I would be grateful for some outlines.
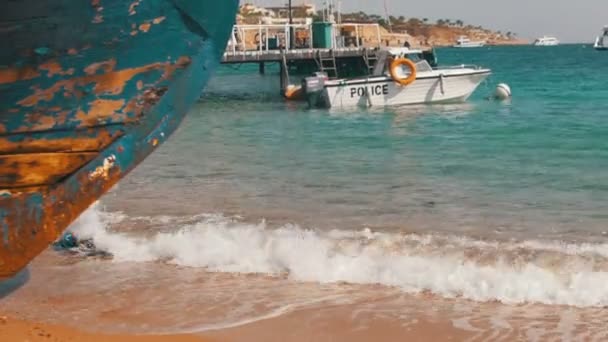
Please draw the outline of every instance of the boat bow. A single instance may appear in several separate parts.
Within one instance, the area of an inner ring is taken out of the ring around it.
[[[106,0],[75,1],[71,0],[26,0],[17,2],[4,0],[3,12],[0,16],[0,279],[12,276],[22,269],[60,235],[67,226],[171,135],[193,103],[199,98],[202,89],[218,64],[233,25],[238,4],[238,0],[136,0],[132,1]]]

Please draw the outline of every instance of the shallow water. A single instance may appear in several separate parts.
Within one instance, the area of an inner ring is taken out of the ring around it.
[[[581,317],[608,304],[608,92],[605,76],[608,70],[608,57],[582,45],[554,47],[510,47],[438,51],[440,63],[473,63],[493,68],[493,74],[466,104],[361,110],[310,110],[303,104],[283,103],[276,93],[277,75],[259,76],[253,69],[222,70],[200,102],[192,111],[177,133],[74,226],[84,236],[93,237],[99,247],[116,254],[113,261],[78,261],[47,253],[34,267],[40,276],[7,303],[36,302],[33,286],[57,272],[78,291],[78,298],[111,294],[120,313],[154,331],[193,331],[232,325],[300,309],[359,303],[359,299],[379,309],[387,304],[375,297],[406,295],[410,307],[420,293],[432,293],[434,304],[448,299],[452,314],[458,305],[484,311],[483,303],[556,305],[558,312],[568,315],[572,306],[581,308],[572,315]],[[515,96],[510,102],[499,103],[485,100],[498,82],[509,83]],[[104,308],[63,303],[64,307],[87,311],[80,319],[97,320]],[[135,294],[157,277],[152,302]],[[45,291],[61,298],[60,282],[52,282]],[[139,311],[122,302],[131,296],[139,299]],[[149,312],[161,309],[169,318],[161,322]],[[201,315],[183,315],[184,307],[199,308]],[[227,306],[219,311],[205,311],[211,302]],[[399,309],[383,313],[399,321]],[[117,330],[139,330],[128,325]],[[538,312],[552,312],[542,305]],[[240,272],[257,276],[235,276]]]

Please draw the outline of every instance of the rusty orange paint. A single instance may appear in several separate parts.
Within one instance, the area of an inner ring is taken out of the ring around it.
[[[140,1],[134,1],[134,2],[130,4],[129,9],[129,15],[133,15],[136,14],[136,8],[140,3]]]
[[[152,141],[152,146],[156,146],[155,147],[157,146],[159,142],[157,138],[154,138]]]
[[[104,73],[107,73],[113,71],[116,65],[116,61],[115,59],[111,59],[109,60],[95,63],[91,64],[84,69],[85,73],[89,75],[93,75],[98,72],[97,71],[101,69]]]
[[[78,51],[76,49],[72,48],[71,48],[67,50],[68,55],[77,55],[78,53]]]
[[[164,18],[166,17],[162,16],[157,18],[156,17],[153,21],[153,24],[159,24],[166,19]]]
[[[37,139],[30,137],[24,139],[17,142],[5,137],[0,137],[0,153],[5,154],[40,153],[57,152],[85,152],[100,151],[118,138],[124,134],[120,131],[111,132],[105,129],[97,129],[94,136],[77,136],[64,139]]]
[[[184,68],[190,64],[191,60],[189,57],[183,56],[179,58],[178,58],[176,62],[173,67],[174,68]],[[166,80],[170,78],[174,70],[169,68],[165,68],[165,71],[162,76],[162,79]]]
[[[122,93],[123,89],[127,82],[137,75],[151,70],[160,69],[165,69],[166,72],[168,68],[164,68],[168,63],[155,63],[150,65],[134,68],[126,69],[109,73],[100,75],[90,76],[95,78],[94,82],[95,84],[94,91],[98,94],[103,94],[116,95]],[[172,72],[174,69],[171,70],[171,74]]]
[[[85,95],[77,87],[93,84],[93,91],[99,96],[121,94],[128,82],[136,76],[154,70],[162,70],[162,76],[157,82],[165,79],[169,79],[176,69],[187,66],[190,62],[189,57],[182,57],[174,64],[168,62],[151,64],[135,68],[131,68],[105,73],[60,80],[47,89],[41,89],[37,87],[32,87],[33,93],[16,103],[23,107],[31,107],[35,110],[31,114],[30,124],[13,130],[15,133],[48,129],[61,123],[66,120],[70,110],[50,115],[38,109],[41,101],[51,101],[55,96],[74,97],[80,98]],[[88,124],[93,123],[96,119],[94,114],[99,112],[97,108],[116,110],[119,103],[123,107],[125,102],[92,102],[92,113],[85,113],[81,110],[77,113],[77,117],[88,118],[82,122]],[[138,102],[130,102],[122,112],[126,119],[128,114],[133,113],[139,117],[144,109]],[[87,68],[89,73],[94,72],[100,68],[107,70],[115,67],[115,61],[112,60],[95,64]],[[133,99],[142,99],[145,106],[147,102],[154,103],[143,94]],[[151,83],[150,90],[155,86]]]
[[[43,100],[48,102],[52,100],[56,92],[60,90],[64,85],[66,81],[59,81],[49,89],[43,90],[37,87],[33,87],[34,94],[25,98],[17,103],[22,106],[28,107],[32,107],[39,103],[39,102]]]
[[[44,63],[39,66],[39,69],[42,70],[47,71],[47,77],[52,77],[56,75],[64,76],[69,75],[73,75],[75,71],[73,67],[69,69],[64,71],[60,64],[58,62],[54,61],[49,61],[45,63]]]
[[[52,115],[47,112],[37,111],[33,111],[26,114],[25,117],[26,120],[30,125],[38,127],[40,129],[50,129],[54,127],[56,123],[56,118]]]
[[[120,115],[120,111],[124,106],[126,100],[110,100],[98,99],[90,103],[90,107],[89,111],[85,113],[81,111],[77,112],[76,118],[80,120],[84,123],[96,124],[100,120],[102,120],[111,117],[116,117]]]
[[[0,69],[0,84],[4,84],[13,83],[19,81],[30,80],[39,77],[40,73],[32,67],[25,67],[23,68],[18,68]]]
[[[99,0],[91,0],[91,4],[93,7],[97,7],[99,6],[101,1]]]
[[[63,75],[63,69],[59,63],[55,61],[47,61],[39,66],[39,69],[47,71],[47,77],[52,77],[55,75]]]
[[[86,177],[80,177],[78,181],[82,185],[77,192],[68,194],[72,205],[64,206],[47,200],[50,196],[61,199],[67,198],[67,189],[60,187],[42,187],[39,192],[43,198],[44,205],[41,209],[43,215],[41,219],[42,225],[35,235],[27,235],[26,239],[17,229],[10,230],[8,238],[11,249],[10,253],[0,248],[0,279],[12,276],[26,266],[28,262],[45,249],[60,236],[66,226],[72,222],[97,199],[88,193],[91,188],[99,189],[100,193],[105,193],[120,180],[122,174],[120,168],[114,167],[109,171],[107,180],[99,179],[91,180]],[[18,205],[27,198],[27,193],[21,193],[15,188],[14,195],[8,198],[0,197],[0,205],[8,210],[18,210]],[[21,222],[15,222],[16,217],[8,218],[1,218],[2,224],[10,226],[17,226]]]
[[[19,187],[25,187],[47,185],[52,184],[73,172],[95,157],[99,153],[93,152],[83,152],[79,153],[43,153],[21,154],[4,155],[0,156],[0,188],[5,189],[9,189]]]
[[[151,24],[149,23],[144,23],[139,25],[139,30],[145,33],[148,32],[151,26]]]
[[[129,33],[131,34],[129,35],[134,36],[138,34],[138,31],[136,30],[134,30]]]
[[[139,81],[137,81],[136,85],[138,90],[141,90],[143,87],[143,83],[140,79]]]

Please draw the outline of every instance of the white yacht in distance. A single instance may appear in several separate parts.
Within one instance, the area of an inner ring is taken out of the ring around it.
[[[549,36],[544,36],[540,38],[539,38],[534,41],[533,45],[538,46],[556,46],[560,44],[559,40],[557,38]]]
[[[453,47],[460,48],[469,48],[482,47],[485,45],[485,41],[472,41],[468,38],[464,36],[460,36],[457,41],[453,46]]]
[[[603,29],[602,35],[597,37],[595,42],[594,47],[597,50],[608,50],[608,26],[605,26]]]

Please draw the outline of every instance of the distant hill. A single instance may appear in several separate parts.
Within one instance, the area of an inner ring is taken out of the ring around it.
[[[427,18],[406,18],[402,16],[398,17],[391,16],[387,19],[375,14],[369,14],[362,11],[350,13],[341,13],[341,19],[342,23],[376,23],[380,25],[380,34],[382,41],[382,45],[401,46],[407,41],[413,47],[452,46],[460,36],[465,36],[474,41],[480,40],[489,45],[512,45],[529,44],[527,40],[519,38],[516,33],[496,31],[465,23],[461,20],[440,19],[432,22]],[[286,17],[288,12],[285,7],[277,8],[269,8],[259,7],[249,4],[243,4],[237,18],[237,23],[256,24],[264,21],[264,18],[270,18],[277,19]],[[295,18],[313,17],[314,20],[322,20],[322,11],[316,11],[312,5],[304,5],[294,8],[293,13]],[[374,46],[377,42],[377,29],[365,28],[359,32],[364,45]],[[253,36],[245,38],[247,42],[253,43]]]
[[[396,45],[404,43],[404,39],[409,41],[412,46],[420,46],[424,47],[433,46],[449,46],[453,45],[459,36],[466,36],[472,40],[480,40],[484,41],[489,45],[506,45],[529,44],[527,40],[518,38],[516,33],[508,32],[495,31],[478,26],[467,24],[460,20],[441,19],[431,23],[428,18],[414,18],[396,17],[390,16],[388,21],[384,18],[378,15],[369,15],[364,12],[356,12],[354,13],[346,13],[341,16],[343,22],[364,23],[378,23],[383,28],[382,33],[383,40],[389,40],[391,45]]]

